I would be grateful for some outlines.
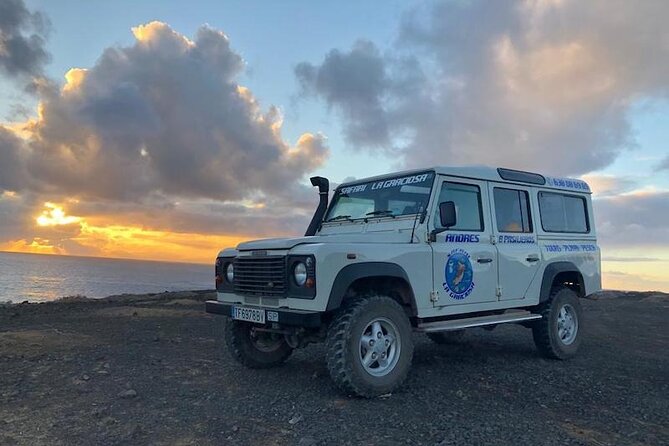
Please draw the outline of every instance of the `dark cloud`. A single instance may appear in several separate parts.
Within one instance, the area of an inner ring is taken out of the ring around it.
[[[320,65],[299,64],[296,73],[304,91],[317,95],[343,114],[347,137],[354,145],[375,147],[397,140],[406,167],[436,164],[494,164],[544,171],[556,174],[581,174],[605,167],[634,142],[627,115],[636,97],[669,97],[669,32],[663,20],[669,13],[669,3],[659,0],[636,3],[603,0],[588,2],[507,1],[489,2],[475,0],[466,2],[444,1],[410,12],[404,19],[392,54],[382,56],[374,44],[356,45],[348,52],[331,50]],[[413,74],[399,81],[406,72]]]
[[[304,62],[295,66],[295,74],[300,85],[300,94],[305,97],[317,97],[324,100],[330,108],[340,113],[345,123],[345,131],[347,140],[357,145],[359,149],[372,149],[393,153],[398,149],[394,146],[393,137],[404,136],[405,130],[411,130],[410,117],[406,116],[401,119],[396,114],[401,111],[394,108],[397,103],[397,98],[420,96],[425,79],[415,58],[409,55],[383,55],[373,42],[361,40],[354,44],[350,51],[331,50],[319,66]]]
[[[387,118],[383,102],[389,91],[390,87],[385,61],[373,43],[361,40],[357,42],[349,52],[344,52],[334,49],[329,52],[320,66],[315,66],[306,62],[296,65],[295,72],[302,90],[302,94],[322,97],[330,107],[340,110],[347,124],[346,130],[348,139],[367,145],[380,146],[390,144]]]
[[[666,223],[669,219],[669,192],[663,191],[652,191],[650,192],[638,192],[612,197],[593,200],[593,204],[597,225],[598,237],[602,244],[609,246],[627,246],[664,247],[669,248],[669,227]]]
[[[15,195],[0,192],[0,244],[5,241],[23,238],[27,228],[34,227],[34,212],[35,206],[42,204],[35,203],[35,197],[29,194],[20,197]]]
[[[319,196],[303,182],[308,173],[321,166],[329,154],[323,135],[304,133],[293,143],[286,142],[281,135],[282,113],[274,106],[264,108],[249,90],[235,81],[246,67],[240,55],[233,51],[224,33],[203,26],[192,41],[163,23],[155,22],[133,29],[137,41],[132,46],[107,48],[91,69],[70,69],[63,87],[43,77],[33,83],[40,102],[38,117],[0,127],[0,245],[6,249],[51,250],[62,253],[131,255],[118,249],[106,229],[164,231],[177,237],[172,242],[183,245],[178,233],[248,238],[303,234]],[[53,202],[69,216],[82,217],[68,224],[37,226],[36,217],[49,209],[46,202]]]
[[[226,203],[205,199],[181,201],[173,201],[162,199],[156,199],[149,203],[131,203],[100,201],[84,201],[68,204],[68,212],[72,215],[83,215],[90,224],[104,226],[116,221],[162,231],[199,233],[253,237],[289,235],[297,235],[304,232],[318,201],[318,195],[311,190],[307,190],[310,200],[301,201],[275,200],[265,203]]]
[[[49,27],[48,20],[38,12],[30,12],[26,7],[23,0],[1,0],[0,5],[0,70],[11,76],[21,77],[26,76],[30,78],[42,75],[44,65],[50,60],[50,56],[45,46],[46,42],[46,35]]]
[[[26,173],[21,184],[13,181],[15,190],[27,187],[44,194],[62,194],[92,200],[119,200],[141,202],[154,195],[234,201],[259,196],[286,198],[297,191],[305,175],[322,164],[329,153],[321,135],[303,134],[293,146],[281,139],[281,115],[274,106],[264,111],[252,93],[234,81],[244,68],[243,59],[231,49],[227,35],[207,27],[200,28],[193,42],[162,23],[155,22],[132,29],[138,41],[133,46],[108,48],[90,70],[73,69],[66,75],[67,82],[62,89],[45,83],[38,90],[41,102],[39,119],[29,125],[29,135],[22,150],[7,146],[0,150],[2,165],[8,160]]]
[[[13,191],[22,190],[25,186],[28,180],[23,169],[23,164],[20,157],[23,141],[19,138],[11,131],[0,125],[0,194],[6,190]]]

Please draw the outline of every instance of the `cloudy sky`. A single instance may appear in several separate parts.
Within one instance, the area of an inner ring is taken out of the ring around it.
[[[100,2],[29,0],[0,0],[0,250],[187,261],[209,263],[219,249],[249,238],[302,234],[318,199],[307,180],[313,174],[326,175],[334,182],[417,166],[479,164],[534,170],[547,174],[585,178],[593,188],[597,227],[602,250],[605,288],[669,290],[669,48],[669,3],[664,1],[564,0],[401,2],[249,2],[193,1],[187,3],[161,0]]]

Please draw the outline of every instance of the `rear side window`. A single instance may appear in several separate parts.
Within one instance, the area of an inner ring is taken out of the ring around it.
[[[532,233],[532,228],[531,217],[529,205],[529,197],[527,191],[513,189],[501,188],[494,188],[494,201],[497,227],[498,231],[503,232]]]
[[[539,192],[539,203],[542,227],[547,232],[576,233],[585,233],[589,232],[589,227],[585,199],[582,197],[557,193],[545,192]]]
[[[478,186],[472,185],[448,182],[443,182],[440,192],[438,202],[453,201],[456,208],[457,224],[448,230],[473,231],[483,231],[483,220],[480,191]],[[438,209],[434,217],[434,226],[438,228],[441,227],[438,213]]]

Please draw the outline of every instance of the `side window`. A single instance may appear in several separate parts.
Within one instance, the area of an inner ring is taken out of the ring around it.
[[[458,183],[444,182],[442,184],[437,203],[448,201],[452,201],[455,203],[457,219],[457,224],[449,229],[451,230],[470,231],[482,232],[484,227],[483,220],[480,190],[478,186]],[[437,208],[434,218],[434,226],[437,228],[441,227]]]
[[[512,189],[500,188],[494,187],[494,201],[497,227],[498,231],[503,232],[529,233],[533,232],[529,204],[529,197],[526,191]]]
[[[542,227],[547,232],[585,233],[589,232],[589,227],[587,215],[585,198],[577,196],[546,192],[539,192],[539,203]]]

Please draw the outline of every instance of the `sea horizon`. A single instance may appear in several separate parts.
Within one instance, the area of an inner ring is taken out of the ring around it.
[[[60,257],[67,257],[87,259],[94,259],[117,260],[128,261],[151,262],[161,263],[180,264],[207,266],[212,265],[212,268],[215,260],[213,257],[211,262],[197,262],[175,261],[171,261],[152,259],[142,259],[134,258],[116,257],[94,256],[65,254],[45,253],[38,253],[18,251],[10,251],[0,250],[0,254],[15,254],[31,256]]]
[[[85,296],[89,298],[100,298],[121,294],[140,294],[170,291],[205,290],[214,288],[213,260],[210,264],[117,258],[0,251],[0,302],[39,302],[50,301],[69,296]]]

